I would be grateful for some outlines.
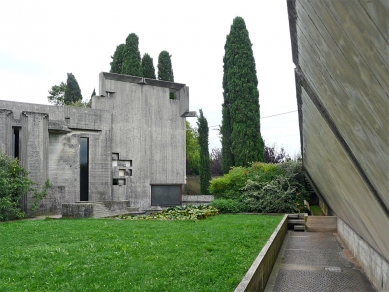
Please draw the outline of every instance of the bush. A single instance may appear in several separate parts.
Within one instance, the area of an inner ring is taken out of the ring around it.
[[[22,218],[26,215],[21,210],[19,202],[23,195],[31,191],[35,200],[33,204],[33,209],[36,209],[39,201],[47,194],[47,189],[51,186],[50,181],[46,181],[45,185],[42,192],[39,192],[32,186],[37,184],[28,178],[29,172],[23,168],[17,158],[13,159],[6,155],[0,152],[0,221],[5,221],[15,219]]]
[[[211,206],[219,210],[220,213],[235,213],[246,212],[248,209],[245,204],[237,200],[229,199],[215,199],[211,204]]]
[[[301,188],[298,191],[297,184],[291,176],[283,175],[279,175],[269,182],[265,182],[250,180],[249,179],[243,189],[242,200],[247,206],[248,210],[252,212],[271,213],[289,213],[300,212],[304,210],[305,191]]]
[[[228,199],[237,199],[240,197],[241,189],[245,184],[247,180],[247,169],[243,167],[235,167],[230,170],[228,174],[227,174],[222,177],[214,179],[211,181],[209,190],[211,194],[213,194],[217,199],[221,198]]]

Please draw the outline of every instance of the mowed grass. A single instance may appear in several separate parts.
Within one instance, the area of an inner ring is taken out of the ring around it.
[[[181,291],[233,291],[239,283],[266,242],[281,220],[283,216],[245,215],[219,215],[200,221],[138,221],[107,219],[17,221],[0,224],[0,291]]]

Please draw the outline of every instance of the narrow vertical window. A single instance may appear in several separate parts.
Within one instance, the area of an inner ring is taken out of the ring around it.
[[[18,127],[13,127],[13,156],[16,158],[20,159],[20,128]]]
[[[80,138],[80,201],[88,201],[89,199],[89,194],[88,196],[89,190],[89,139],[87,138]]]

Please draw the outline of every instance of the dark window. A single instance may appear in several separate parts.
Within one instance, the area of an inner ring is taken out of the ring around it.
[[[13,127],[13,156],[16,158],[20,159],[20,128],[18,127]]]
[[[88,196],[89,190],[89,139],[87,138],[80,138],[80,201],[88,201],[89,199],[89,194]]]

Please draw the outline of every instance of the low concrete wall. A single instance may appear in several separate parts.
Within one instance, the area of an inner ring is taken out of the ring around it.
[[[69,203],[71,204],[62,204],[62,218],[88,218],[93,216],[93,204],[91,203],[81,203],[75,204]]]
[[[128,199],[123,201],[112,201],[90,202],[77,202],[73,204],[72,203],[68,204],[62,204],[62,218],[100,218],[114,216],[128,213],[127,207],[129,207],[129,203]]]
[[[214,196],[212,195],[182,195],[182,205],[190,205],[194,206],[203,205],[208,205],[214,200]]]
[[[336,232],[337,230],[337,216],[306,216],[305,219],[305,223],[306,231],[311,232]]]
[[[337,224],[338,233],[346,244],[348,248],[361,265],[365,273],[369,279],[378,291],[389,291],[389,263],[379,254],[362,238],[342,220],[338,217]]]
[[[235,292],[252,291],[264,291],[265,288],[277,258],[287,232],[287,215],[285,215],[280,223],[267,242],[242,280],[235,290]]]

